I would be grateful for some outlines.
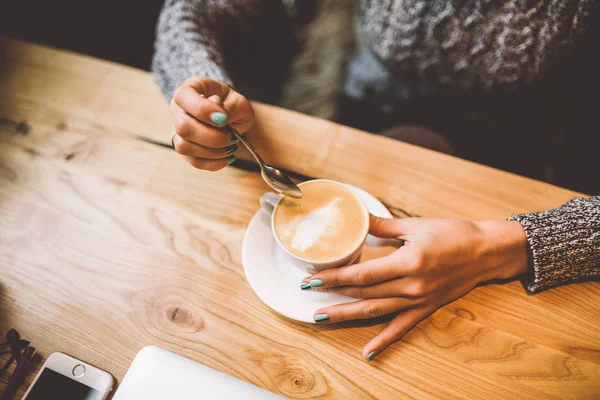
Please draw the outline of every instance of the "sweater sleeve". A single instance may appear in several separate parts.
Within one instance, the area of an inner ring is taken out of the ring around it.
[[[167,0],[164,5],[158,21],[154,55],[152,65],[156,80],[166,97],[170,100],[176,88],[186,79],[193,76],[206,76],[225,83],[231,85],[231,80],[226,70],[222,48],[222,40],[231,31],[240,27],[251,9],[251,2],[236,0]]]
[[[576,198],[555,209],[534,213],[514,215],[508,219],[517,221],[523,226],[533,257],[533,270],[524,278],[524,284],[530,292],[537,292],[566,283],[585,280],[600,276],[600,196],[587,199]]]

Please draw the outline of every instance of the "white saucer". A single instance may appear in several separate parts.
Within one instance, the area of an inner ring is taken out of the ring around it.
[[[270,217],[266,213],[259,209],[252,219],[246,231],[243,242],[242,259],[245,273],[250,286],[262,301],[273,310],[291,319],[309,323],[314,323],[313,317],[314,311],[321,308],[357,300],[349,297],[325,293],[305,291],[300,290],[301,280],[310,274],[300,269],[297,264],[278,247],[272,234],[270,221]],[[372,195],[351,185],[346,185],[359,195],[365,203],[370,213],[383,218],[391,218],[392,216],[388,209]],[[367,239],[367,246],[376,246],[384,242],[369,235]]]

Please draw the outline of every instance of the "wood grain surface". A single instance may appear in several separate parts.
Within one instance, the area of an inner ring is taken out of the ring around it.
[[[592,282],[570,285],[530,297],[518,282],[485,285],[439,310],[370,364],[359,359],[362,346],[381,329],[381,324],[357,322],[328,326],[305,325],[280,316],[261,303],[246,282],[241,262],[241,244],[247,224],[258,208],[259,196],[268,189],[256,172],[231,167],[214,174],[189,168],[172,149],[146,142],[140,137],[168,144],[171,123],[166,101],[148,73],[71,53],[0,38],[0,335],[13,326],[36,346],[40,354],[21,389],[21,395],[48,354],[59,350],[107,370],[120,382],[137,351],[152,343],[289,398],[524,398],[599,398],[600,394],[600,283]],[[362,187],[383,200],[397,216],[438,216],[500,220],[516,212],[533,211],[556,206],[579,194],[563,189],[267,105],[255,104],[259,125],[247,135],[267,161],[306,176],[336,179]],[[378,249],[367,249],[367,257],[375,256]]]

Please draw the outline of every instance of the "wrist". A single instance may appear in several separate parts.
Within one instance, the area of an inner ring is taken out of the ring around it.
[[[526,235],[521,225],[515,221],[487,221],[477,223],[482,235],[482,251],[481,255],[486,267],[485,280],[500,279],[509,279],[523,274],[527,272],[529,268],[529,253]]]

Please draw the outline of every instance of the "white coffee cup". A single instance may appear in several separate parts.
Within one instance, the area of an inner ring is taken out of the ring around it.
[[[352,190],[345,185],[335,181],[323,179],[317,179],[304,182],[297,185],[301,188],[303,184],[322,181],[331,183],[342,186],[345,189],[357,200],[364,210],[365,220],[365,226],[362,238],[354,248],[347,252],[332,260],[322,261],[306,259],[299,256],[293,253],[282,243],[277,234],[274,215],[277,208],[283,197],[282,195],[270,192],[266,193],[261,197],[260,202],[262,208],[271,218],[271,230],[276,242],[281,249],[290,257],[301,263],[302,267],[308,271],[313,270],[316,272],[331,268],[339,267],[351,264],[357,261],[361,254],[368,234],[369,226],[369,215],[367,207],[359,196]]]

